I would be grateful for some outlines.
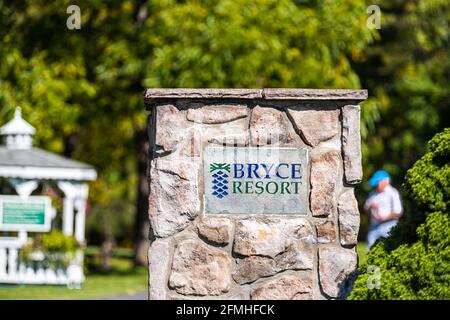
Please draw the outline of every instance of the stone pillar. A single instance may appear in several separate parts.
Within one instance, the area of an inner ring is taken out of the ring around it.
[[[360,133],[360,102],[367,98],[367,90],[263,89],[148,89],[145,94],[145,101],[151,113],[149,127],[150,149],[149,178],[150,188],[149,207],[152,241],[149,251],[149,298],[155,299],[344,299],[351,289],[357,270],[356,244],[359,225],[359,212],[353,189],[362,179]]]

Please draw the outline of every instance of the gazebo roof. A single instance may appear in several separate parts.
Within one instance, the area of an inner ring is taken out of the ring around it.
[[[90,165],[39,149],[31,146],[32,138],[30,137],[34,134],[35,130],[31,125],[21,118],[21,113],[20,108],[16,108],[15,118],[0,128],[0,134],[6,136],[6,146],[0,146],[0,177],[26,179],[70,180],[78,180],[87,181],[96,179],[96,170]]]
[[[38,148],[22,149],[10,149],[2,146],[0,149],[0,177],[20,178],[29,179],[56,179],[79,180],[96,180],[96,172],[94,168],[87,164],[77,161],[55,154],[46,151]]]

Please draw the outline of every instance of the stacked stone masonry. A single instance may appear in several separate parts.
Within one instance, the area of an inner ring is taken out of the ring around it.
[[[360,133],[360,102],[367,98],[366,90],[261,89],[147,89],[144,98],[151,113],[149,127],[150,145],[149,182],[150,186],[149,207],[152,241],[149,251],[149,299],[343,299],[349,293],[356,275],[357,265],[356,245],[359,226],[359,214],[353,188],[362,179]],[[270,146],[308,149],[310,158],[309,179],[309,209],[307,215],[272,215],[212,216],[204,213],[202,158],[203,150],[210,145],[263,147]]]

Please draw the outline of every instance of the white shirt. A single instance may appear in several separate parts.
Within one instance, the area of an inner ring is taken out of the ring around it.
[[[381,218],[385,218],[389,216],[393,212],[398,213],[402,213],[403,210],[399,192],[395,188],[388,184],[383,191],[379,193],[376,189],[370,193],[369,196],[364,205],[365,210],[369,210],[370,206],[374,203],[378,206],[378,214]],[[372,208],[371,211],[371,217],[370,221],[371,225],[379,224],[381,222],[375,219],[376,214],[377,210]]]

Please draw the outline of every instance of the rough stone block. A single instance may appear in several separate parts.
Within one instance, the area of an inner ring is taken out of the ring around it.
[[[340,109],[314,109],[303,107],[298,107],[296,108],[288,108],[287,111],[293,123],[295,129],[302,137],[307,144],[314,147],[318,145],[321,142],[329,140],[339,133],[339,119]]]
[[[287,275],[276,279],[269,281],[258,287],[251,292],[250,296],[252,300],[308,300],[312,299],[312,278],[302,279],[291,275]]]
[[[187,110],[187,120],[198,123],[207,124],[220,124],[228,122],[247,117],[248,112],[246,105],[210,105],[196,104],[195,108],[191,108]]]
[[[163,300],[167,299],[167,277],[168,269],[170,266],[170,254],[169,256],[170,248],[170,239],[157,239],[151,243],[148,253],[149,267],[149,300]]]
[[[334,222],[330,220],[326,220],[326,221],[319,222],[316,224],[317,240],[320,243],[331,243],[335,241],[336,239],[336,231],[335,224]]]
[[[183,114],[173,105],[168,104],[164,105],[157,106],[156,111],[156,126],[157,128],[155,138],[155,146],[162,148],[164,152],[171,152],[175,150],[182,135],[182,127],[184,119]]]
[[[236,259],[236,266],[232,276],[237,283],[242,284],[253,282],[261,278],[270,276],[275,274],[279,272],[274,259],[269,257],[257,256],[249,256],[251,257],[240,258]]]
[[[303,240],[314,243],[315,239],[313,231],[308,221],[302,218],[288,219],[265,218],[263,219],[251,219],[239,220],[236,222],[235,237],[233,251],[238,254],[244,256],[259,255],[274,258],[280,253],[285,251],[291,243]]]
[[[249,136],[247,132],[243,133],[233,134],[231,134],[220,136],[216,136],[209,139],[208,142],[219,145],[228,146],[247,146],[249,143]]]
[[[350,184],[356,184],[362,181],[362,167],[361,160],[362,162],[361,147],[360,124],[360,107],[357,105],[347,105],[342,108],[342,142],[344,166],[344,174],[346,182]]]
[[[230,235],[232,227],[232,223],[230,219],[220,218],[216,218],[208,217],[202,219],[197,226],[198,234],[205,239],[210,242],[214,243],[218,245],[225,245],[229,243],[230,239]]]
[[[321,288],[326,295],[332,298],[345,298],[352,288],[354,280],[356,276],[357,268],[357,256],[355,250],[336,247],[325,247],[323,248],[319,248],[319,277]]]
[[[191,128],[186,130],[183,136],[180,140],[179,145],[177,152],[180,157],[197,158],[201,156],[202,150],[202,139],[201,132],[195,128]]]
[[[313,154],[311,158],[311,174],[310,178],[311,186],[311,192],[310,203],[312,215],[316,217],[321,216],[328,216],[335,210],[336,204],[335,190],[338,183],[338,177],[341,160],[339,152],[335,151],[330,151],[320,154]]]
[[[198,214],[200,210],[200,202],[198,192],[198,186],[197,175],[198,169],[194,162],[184,161],[174,161],[159,159],[152,160],[151,168],[149,206],[149,217],[152,229],[156,237],[168,237],[184,229]]]
[[[252,145],[259,146],[267,145],[271,144],[276,145],[280,143],[287,143],[293,140],[290,134],[288,125],[283,115],[283,112],[273,108],[256,106],[252,111],[250,121],[250,141]]]
[[[248,118],[241,118],[227,123],[214,125],[210,125],[194,124],[196,127],[200,127],[202,137],[202,141],[207,141],[211,143],[218,144],[228,145],[230,146],[239,145],[243,146],[248,145],[248,138],[249,134],[248,127]]]
[[[358,204],[356,199],[354,195],[353,189],[347,189],[339,198],[338,203],[340,242],[343,246],[353,246],[357,244],[357,238],[359,229],[360,221],[360,216],[358,208]]]
[[[214,296],[225,294],[231,289],[231,279],[232,259],[226,252],[206,244],[198,240],[189,239],[181,241],[177,244],[172,262],[171,273],[169,279],[169,287],[178,293],[183,295]]]
[[[237,259],[237,264],[236,269],[233,275],[234,280],[239,283],[247,283],[252,282],[262,277],[270,276],[283,271],[291,269],[296,270],[305,270],[312,269],[313,265],[314,246],[313,245],[316,241],[311,227],[305,219],[291,219],[287,220],[269,219],[261,220],[244,220],[236,222],[235,239],[233,249],[234,253],[242,257]]]

